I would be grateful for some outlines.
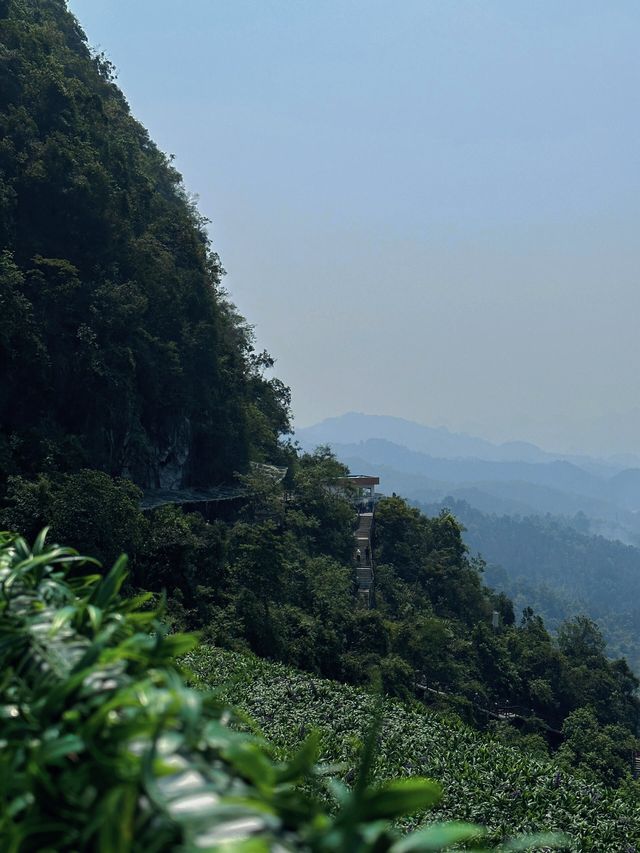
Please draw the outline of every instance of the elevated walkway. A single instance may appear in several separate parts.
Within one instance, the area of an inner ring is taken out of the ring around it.
[[[357,512],[357,526],[354,532],[354,556],[359,604],[368,609],[373,605],[374,577],[373,546],[372,542],[374,523],[375,505],[380,496],[375,493],[375,488],[379,483],[379,478],[375,476],[356,474],[336,479],[336,487],[344,489],[347,497],[351,500]]]
[[[179,505],[217,503],[243,500],[251,494],[251,488],[241,482],[235,482],[210,486],[206,488],[194,488],[166,489],[158,488],[145,490],[139,504],[142,510],[149,510],[170,504]],[[288,472],[288,468],[269,464],[250,462],[250,471],[261,476],[275,484],[281,483]]]
[[[371,608],[374,581],[372,536],[374,520],[374,513],[370,511],[358,512],[358,525],[354,534],[355,542],[355,559],[359,601],[365,608]]]

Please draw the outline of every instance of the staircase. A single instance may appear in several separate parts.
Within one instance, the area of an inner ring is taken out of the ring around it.
[[[358,517],[358,526],[355,532],[355,552],[356,574],[358,585],[358,594],[361,605],[367,608],[371,608],[374,575],[373,570],[372,545],[373,512],[359,512]]]

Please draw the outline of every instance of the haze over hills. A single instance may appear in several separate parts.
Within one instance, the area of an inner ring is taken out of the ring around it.
[[[465,433],[451,431],[444,427],[432,427],[399,417],[387,415],[374,415],[355,412],[348,412],[341,416],[331,417],[311,426],[296,429],[296,436],[304,446],[314,446],[320,443],[352,444],[372,439],[382,439],[438,458],[473,458],[490,461],[506,461],[537,462],[560,460],[569,461],[586,470],[609,471],[619,471],[627,468],[640,467],[640,457],[632,454],[607,456],[603,458],[550,452],[530,442],[514,440],[502,443],[497,443]]]
[[[636,547],[640,542],[640,473],[635,456],[604,460],[554,454],[528,443],[493,444],[483,439],[417,424],[400,418],[349,413],[297,432],[297,439],[307,448],[326,442],[350,469],[380,475],[382,491],[396,492],[419,504],[428,513],[435,514],[445,506],[465,525],[464,539],[472,554],[480,553],[487,562],[485,581],[512,597],[518,611],[531,605],[554,630],[565,620],[583,614],[595,619],[605,635],[611,657],[624,655],[640,672],[640,647],[635,639],[640,621],[640,609],[637,605],[640,582],[640,550]]]
[[[496,461],[515,460],[537,461],[551,457],[535,445],[525,442],[516,442],[500,445],[494,444],[484,439],[450,431],[443,427],[430,427],[397,417],[350,412],[338,417],[328,418],[315,425],[296,430],[296,435],[304,446],[322,443],[337,444],[351,444],[374,438],[386,440],[413,450],[444,458],[471,457]]]
[[[640,624],[639,588],[640,574],[640,549],[584,532],[584,519],[576,519],[573,527],[549,516],[515,517],[497,513],[491,514],[482,513],[465,502],[448,497],[444,502],[420,506],[426,513],[436,514],[446,506],[464,526],[464,540],[472,554],[480,554],[486,562],[484,578],[489,585],[507,593],[514,603],[517,612],[531,606],[552,630],[557,630],[563,621],[584,614],[597,621],[607,641],[609,655],[614,658],[625,656],[636,672],[640,672],[640,644],[638,640]]]
[[[414,423],[400,418],[349,413],[297,431],[296,436],[305,449],[329,443],[340,459],[354,470],[365,469],[382,477],[386,492],[396,491],[411,499],[423,502],[438,502],[449,495],[483,511],[515,515],[547,514],[571,516],[581,513],[589,518],[589,531],[636,545],[640,540],[640,460],[625,457],[624,462],[638,462],[638,467],[624,467],[619,459],[600,459],[551,453],[529,443],[513,442],[497,445],[483,439]]]

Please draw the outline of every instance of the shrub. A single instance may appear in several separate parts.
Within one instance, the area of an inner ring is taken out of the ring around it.
[[[289,762],[275,762],[267,744],[255,735],[231,727],[235,713],[213,694],[187,687],[174,659],[196,645],[193,635],[166,635],[155,611],[143,608],[150,596],[125,601],[118,594],[126,575],[126,561],[122,557],[104,577],[86,572],[92,562],[65,547],[46,547],[44,531],[30,549],[22,538],[0,533],[0,706],[2,749],[0,753],[0,841],[5,851],[97,851],[232,850],[387,851],[440,850],[458,842],[482,836],[479,828],[465,824],[437,824],[399,840],[389,828],[389,821],[436,803],[440,796],[439,784],[424,778],[399,779],[372,787],[368,783],[377,731],[375,722],[365,745],[352,790],[335,780],[327,782],[336,806],[330,814],[318,793],[324,776],[316,763],[318,738],[312,733]]]

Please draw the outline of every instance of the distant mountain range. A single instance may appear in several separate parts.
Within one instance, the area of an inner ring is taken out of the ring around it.
[[[451,431],[443,427],[431,427],[398,417],[350,412],[341,416],[328,418],[317,424],[296,430],[296,436],[304,447],[315,446],[319,444],[352,444],[375,438],[382,439],[431,456],[448,459],[473,458],[490,461],[515,462],[539,462],[559,460],[567,461],[587,470],[616,472],[628,468],[640,468],[640,458],[629,454],[613,456],[605,459],[581,455],[560,454],[546,451],[531,443],[522,441],[513,441],[497,444],[481,438]]]
[[[518,610],[531,604],[554,630],[566,619],[583,612],[597,620],[603,630],[612,656],[625,655],[640,674],[640,644],[637,639],[640,623],[640,550],[630,545],[640,545],[640,458],[626,456],[606,460],[549,453],[529,443],[514,442],[498,445],[476,437],[429,427],[398,418],[350,413],[298,431],[296,436],[305,450],[327,443],[354,473],[371,473],[381,477],[381,492],[397,492],[433,515],[446,505],[466,526],[464,537],[473,554],[479,551],[488,562],[485,579],[489,584],[510,594]]]
[[[413,500],[429,503],[437,502],[448,496],[465,501],[481,511],[513,515],[550,514],[568,516],[582,513],[589,519],[589,531],[631,544],[640,544],[640,459],[625,457],[624,462],[637,463],[637,467],[622,467],[619,460],[552,454],[524,441],[497,445],[480,438],[422,425],[396,417],[349,413],[297,431],[296,437],[305,449],[328,443],[340,459],[355,472],[365,471],[381,476],[382,491],[396,491]]]

